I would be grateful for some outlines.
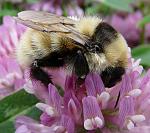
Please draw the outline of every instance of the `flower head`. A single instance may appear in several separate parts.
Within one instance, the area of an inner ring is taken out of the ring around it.
[[[45,88],[48,93],[45,93],[46,100],[42,103],[38,103],[36,106],[43,111],[41,118],[41,123],[45,126],[52,128],[55,126],[55,128],[59,127],[61,129],[60,133],[65,131],[69,133],[73,133],[77,131],[82,130],[82,132],[92,132],[96,130],[98,131],[114,133],[121,133],[119,132],[126,133],[133,133],[139,129],[145,131],[145,133],[148,133],[149,129],[149,123],[150,119],[149,110],[150,97],[149,92],[150,77],[149,75],[150,69],[145,76],[141,76],[143,68],[139,65],[140,61],[139,60],[135,61],[129,55],[129,65],[125,73],[122,78],[122,81],[113,87],[111,88],[105,88],[100,76],[96,73],[89,73],[86,77],[84,84],[77,86],[77,80],[76,76],[72,75],[73,76],[67,76],[65,80],[65,85],[63,89],[64,95],[60,96],[55,86],[50,84],[48,89]]]
[[[19,24],[16,24],[12,17],[8,16],[5,16],[3,19],[3,23],[0,27],[0,99],[17,90],[21,88],[25,83],[26,82],[24,78],[22,69],[21,68],[15,59],[15,48],[18,44],[20,37],[24,31],[25,29],[25,27]]]
[[[54,0],[50,1],[46,0],[42,0],[38,2],[34,4],[33,4],[26,8],[28,8],[34,10],[40,10],[50,12],[58,15],[62,15],[63,13],[62,6],[60,5],[62,5],[66,8],[64,8],[66,13],[68,14],[66,15],[73,16],[83,16],[83,11],[80,7],[79,4],[82,4],[83,1],[82,0],[80,1],[77,0],[71,1],[70,0],[66,3],[65,3],[61,0]]]
[[[139,43],[140,39],[141,30],[140,29],[138,26],[138,23],[143,17],[142,13],[139,11],[136,12],[131,14],[129,14],[125,17],[123,17],[119,15],[116,14],[112,16],[110,23],[111,24],[124,36],[127,41],[127,42],[131,47],[137,45]]]

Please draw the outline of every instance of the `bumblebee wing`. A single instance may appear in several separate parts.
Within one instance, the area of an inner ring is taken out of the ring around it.
[[[24,11],[19,13],[18,12],[18,17],[15,17],[16,21],[23,24],[24,25],[33,29],[38,30],[44,32],[56,32],[65,33],[67,37],[82,45],[86,44],[85,43],[88,39],[88,37],[79,33],[75,28],[76,21],[73,20],[62,16],[58,16],[54,14],[49,13],[40,11]]]
[[[18,12],[18,17],[23,20],[31,20],[31,21],[39,23],[39,22],[43,24],[49,24],[49,25],[57,23],[63,23],[72,25],[75,24],[75,21],[71,19],[61,16],[56,15],[51,13],[40,11],[23,11],[19,13]]]

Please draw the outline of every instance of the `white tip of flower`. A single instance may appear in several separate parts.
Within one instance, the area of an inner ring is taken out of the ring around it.
[[[87,130],[93,130],[93,126],[92,121],[91,119],[86,119],[84,122],[84,128]]]
[[[0,84],[4,85],[5,86],[11,86],[10,82],[8,80],[4,79],[0,79]]]
[[[131,90],[128,94],[129,95],[135,97],[139,96],[142,92],[140,89],[135,89]]]
[[[130,117],[131,120],[136,123],[141,122],[145,120],[145,116],[143,115],[134,115]]]
[[[131,52],[131,48],[129,47],[128,46],[128,51]]]
[[[45,110],[48,106],[47,104],[41,103],[37,103],[36,106],[37,108],[44,112]]]
[[[132,59],[132,63],[133,63],[132,67],[135,68],[138,66],[139,66],[140,62],[141,62],[141,58],[140,58],[137,60]]]
[[[103,124],[104,124],[102,119],[101,118],[97,116],[97,117],[90,119],[86,119],[84,122],[84,128],[87,130],[92,130],[99,127],[99,128],[103,126]]]
[[[55,115],[55,111],[54,108],[46,104],[42,103],[38,103],[37,102],[36,107],[42,111],[47,113],[48,115],[53,116]]]
[[[105,92],[103,92],[99,95],[97,95],[98,101],[108,102],[108,101],[110,98],[110,94],[109,93],[104,91]]]
[[[95,122],[97,126],[98,127],[102,127],[103,126],[103,122],[101,118],[100,117],[95,117],[94,120],[95,118]]]
[[[62,126],[55,126],[53,129],[54,132],[59,132],[60,133],[65,132],[65,128]]]
[[[55,112],[53,108],[49,106],[48,109],[47,107],[45,111],[48,115],[53,116],[55,115]]]
[[[34,94],[35,92],[35,90],[34,90],[31,82],[27,82],[29,83],[24,84],[24,87],[23,85],[24,90],[30,94]]]
[[[140,58],[136,60],[135,63],[137,66],[140,64],[141,60],[141,58]]]
[[[127,95],[126,97],[125,95],[125,98],[129,98],[131,97]]]
[[[127,129],[130,130],[134,128],[134,124],[130,119],[127,124]]]
[[[22,125],[20,126],[16,129],[15,133],[30,133],[31,132],[26,125]]]

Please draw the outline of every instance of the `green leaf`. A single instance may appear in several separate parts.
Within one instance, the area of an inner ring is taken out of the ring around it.
[[[4,10],[0,11],[0,17],[8,15],[13,16],[17,15],[18,11],[19,10],[15,10],[11,9],[12,10],[8,9],[2,9]]]
[[[39,2],[39,0],[26,0],[27,3],[32,3],[30,4],[34,3]]]
[[[138,23],[139,28],[140,27],[144,27],[146,24],[150,23],[150,15],[146,16]]]
[[[141,64],[146,67],[150,67],[150,45],[141,45],[137,47],[132,49],[132,56],[137,59],[141,58]]]
[[[96,3],[95,4],[86,8],[85,11],[87,15],[95,15],[99,13],[103,13],[101,14],[106,15],[110,14],[111,10],[112,11],[108,6],[102,4]]]
[[[128,12],[132,12],[133,10],[131,6],[129,5],[134,1],[130,0],[99,0],[99,1],[108,6],[114,9],[123,11]]]
[[[26,93],[23,89],[19,91],[9,96],[8,96],[0,101],[0,129],[4,130],[3,131],[3,133],[13,133],[15,129],[14,126],[14,121],[16,117],[17,116],[22,115],[26,115],[31,117],[35,119],[38,119],[41,113],[36,107],[35,109],[35,104],[40,101],[33,95]]]
[[[3,3],[2,4],[2,8],[5,9],[13,9],[14,7],[13,8],[13,3],[9,2],[5,2]]]
[[[94,7],[87,7],[86,10],[86,14],[91,15],[93,15],[99,12],[99,4]]]

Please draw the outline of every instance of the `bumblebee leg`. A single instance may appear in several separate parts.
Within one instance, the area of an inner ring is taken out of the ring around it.
[[[121,67],[107,67],[107,69],[106,67],[104,71],[102,71],[102,73],[100,75],[104,84],[105,87],[113,87],[117,82],[121,81],[122,77],[122,76],[125,72],[125,69]]]
[[[61,67],[62,65],[63,67],[64,61],[60,58],[59,58],[58,54],[54,54],[56,53],[52,54],[41,59],[37,59],[33,62],[31,66],[31,70],[30,74],[31,78],[35,79],[40,81],[47,87],[49,83],[50,83],[54,84],[53,83],[51,79],[51,75],[50,75],[42,69],[42,67],[57,68]]]
[[[74,69],[75,73],[79,78],[84,79],[85,76],[86,78],[86,76],[89,72],[89,68],[88,63],[83,53],[79,50],[78,50],[75,60],[74,65]]]
[[[49,83],[52,83],[53,84],[49,74],[47,73],[38,66],[39,67],[36,67],[32,66],[31,68],[30,75],[32,79],[33,77],[33,79],[41,81],[41,83],[42,83],[47,87]]]

